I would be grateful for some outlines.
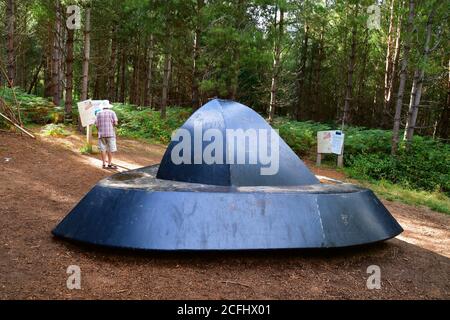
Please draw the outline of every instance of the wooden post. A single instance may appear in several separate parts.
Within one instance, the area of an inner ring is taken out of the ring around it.
[[[317,155],[316,166],[320,166],[321,164],[322,155],[321,153],[317,153]]]
[[[337,165],[340,169],[341,168],[345,165],[343,164],[344,158],[343,156],[344,152],[344,146],[343,144],[341,153],[339,156],[338,154]]]
[[[92,126],[90,125],[87,126],[86,135],[87,143],[88,145],[92,145]]]

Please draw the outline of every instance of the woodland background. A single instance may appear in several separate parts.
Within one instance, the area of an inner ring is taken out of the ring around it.
[[[438,0],[248,0],[91,0],[0,0],[1,36],[0,110],[17,122],[61,122],[77,125],[76,102],[87,99],[108,99],[115,104],[121,119],[120,134],[167,141],[171,132],[194,110],[214,97],[236,100],[253,108],[271,121],[291,147],[302,157],[314,149],[317,130],[345,128],[347,136],[345,162],[356,176],[402,185],[408,188],[448,194],[450,176],[449,127],[450,91],[449,22],[450,2]],[[75,13],[67,8],[76,4],[80,9],[81,24],[79,29],[70,28]]]

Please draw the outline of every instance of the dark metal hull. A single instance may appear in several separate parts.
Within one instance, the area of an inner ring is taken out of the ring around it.
[[[53,231],[56,236],[97,245],[125,248],[157,250],[225,250],[346,247],[376,242],[394,237],[403,231],[401,227],[372,192],[349,184],[276,187],[234,187],[216,186],[169,181],[156,179],[157,165],[113,176],[97,184]]]

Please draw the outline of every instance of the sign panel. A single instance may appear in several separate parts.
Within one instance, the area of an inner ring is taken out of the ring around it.
[[[95,124],[96,116],[97,112],[102,110],[104,105],[110,104],[109,103],[109,101],[105,100],[88,100],[77,103],[82,125],[84,127]]]
[[[342,153],[345,134],[341,131],[336,130],[332,131],[319,131],[317,134],[317,153],[329,154],[332,153],[340,155]]]

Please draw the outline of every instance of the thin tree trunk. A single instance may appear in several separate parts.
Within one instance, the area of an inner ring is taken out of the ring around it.
[[[446,140],[449,138],[450,120],[450,61],[449,59],[448,66],[448,73],[447,94],[447,100],[445,105],[440,115],[439,126],[439,137]]]
[[[314,82],[312,94],[313,95],[312,102],[312,120],[318,121],[317,115],[317,111],[319,110],[321,102],[320,94],[319,93],[321,85],[321,76],[322,62],[324,59],[324,26],[322,26],[320,34],[318,53],[314,74],[315,74],[314,78]]]
[[[153,70],[154,48],[154,37],[152,33],[150,36],[149,51],[148,56],[147,77],[145,95],[145,100],[144,105],[147,106],[152,106],[153,102],[152,99],[153,77]]]
[[[424,70],[423,65],[427,62],[430,50],[430,45],[432,30],[433,20],[435,12],[435,7],[433,7],[429,15],[426,27],[425,46],[424,44],[423,59],[422,63],[415,71],[414,78],[411,91],[410,101],[408,113],[408,118],[406,126],[405,131],[404,139],[407,141],[407,145],[410,145],[414,134],[421,97],[425,71]]]
[[[73,91],[73,72],[74,50],[73,46],[74,42],[74,30],[70,29],[67,29],[67,39],[66,48],[67,52],[66,59],[66,84],[65,91],[66,89],[65,102],[65,123],[72,123]]]
[[[388,34],[387,45],[387,49],[385,65],[384,84],[384,92],[383,111],[383,115],[387,113],[387,110],[389,102],[389,90],[391,79],[393,78],[392,69],[393,64],[392,51],[392,43],[394,27],[394,18],[395,14],[394,10],[395,4],[395,0],[391,0],[390,5],[390,14]]]
[[[91,20],[91,8],[86,8],[85,19],[84,42],[84,50],[82,70],[82,80],[81,101],[87,100],[88,98],[89,71],[90,53],[90,42]]]
[[[409,0],[409,10],[407,26],[406,38],[403,47],[403,56],[401,62],[400,78],[397,96],[397,98],[394,119],[393,133],[391,150],[391,154],[394,155],[397,153],[399,140],[399,134],[403,101],[404,91],[406,82],[407,70],[410,49],[411,47],[411,38],[413,31],[414,26],[415,8],[415,4],[414,0]]]
[[[395,43],[394,52],[392,60],[392,65],[391,76],[388,83],[388,88],[386,100],[386,104],[387,108],[389,108],[391,103],[394,86],[394,80],[395,78],[398,61],[399,52],[401,35],[401,17],[399,17],[398,22],[396,33],[396,38]]]
[[[305,23],[304,31],[304,35],[301,60],[299,69],[297,73],[297,100],[294,115],[295,120],[300,120],[302,110],[304,95],[304,85],[307,57],[307,53],[309,37],[309,24]]]
[[[116,33],[116,28],[113,24],[112,30],[111,41],[111,54],[110,59],[111,63],[109,71],[108,91],[108,95],[110,100],[113,101],[115,100],[115,85],[116,87],[115,80],[115,74],[117,63],[117,41],[115,33]]]
[[[354,106],[356,116],[358,121],[362,121],[367,120],[366,114],[365,116],[366,110],[360,107],[364,105],[363,96],[366,86],[367,74],[366,76],[367,65],[370,49],[369,37],[370,33],[367,28],[364,32],[364,48],[361,53],[361,71],[359,79],[359,84],[356,95],[356,102]],[[360,114],[360,110],[363,114]]]
[[[351,48],[348,66],[347,79],[346,91],[345,100],[342,118],[342,131],[347,121],[347,120],[350,109],[350,104],[352,100],[353,82],[353,77],[356,58],[356,52],[357,30],[357,23],[355,20],[353,23],[352,33]],[[356,4],[355,15],[355,19],[358,14],[358,4]]]
[[[85,17],[84,40],[83,60],[82,67],[82,81],[81,94],[80,98],[82,102],[88,99],[89,79],[89,73],[90,51],[90,42],[91,20],[91,8],[86,8]],[[83,131],[81,122],[81,118],[79,116],[78,123],[78,130]]]
[[[44,64],[44,57],[42,57],[40,63],[35,72],[31,82],[27,91],[28,94],[31,94],[33,89],[38,81],[40,72]]]
[[[192,97],[192,106],[194,110],[199,108],[200,106],[199,91],[200,71],[198,67],[198,60],[200,52],[201,26],[201,11],[204,5],[204,0],[197,0],[197,19],[195,28],[194,43],[193,62],[193,66]]]
[[[15,0],[7,0],[6,11],[6,17],[7,39],[7,74],[10,81],[5,81],[9,84],[7,85],[12,84],[14,87],[15,79],[15,52],[14,48],[15,28]]]
[[[52,96],[53,102],[56,106],[60,106],[60,97],[61,97],[59,89],[60,89],[60,59],[61,55],[60,48],[60,38],[61,34],[60,30],[61,28],[60,5],[60,0],[55,0],[55,22],[54,33],[55,33],[53,42],[52,61]]]
[[[171,72],[171,55],[170,53],[166,53],[164,57],[164,67],[163,84],[162,88],[161,109],[161,118],[164,119],[166,118],[166,111],[167,107],[168,99],[169,81]]]
[[[52,61],[53,41],[54,35],[53,31],[53,27],[50,21],[49,20],[47,27],[47,39],[45,55],[45,66],[44,81],[45,85],[44,90],[44,97],[51,97],[52,95],[52,91],[53,87],[52,82]]]
[[[269,122],[272,122],[275,114],[275,110],[277,106],[277,100],[276,95],[277,93],[278,79],[280,71],[280,67],[281,49],[283,36],[284,26],[284,10],[281,8],[275,10],[275,21],[277,20],[278,10],[279,12],[279,21],[275,23],[275,29],[277,34],[274,46],[274,59],[272,72],[271,91],[270,97],[269,116]]]
[[[120,87],[119,100],[122,104],[123,103],[125,102],[126,90],[126,68],[127,62],[126,49],[124,48],[122,48],[121,64],[120,77]]]

